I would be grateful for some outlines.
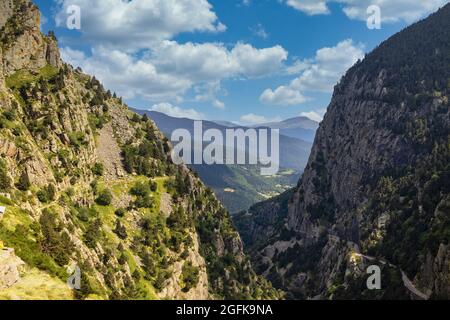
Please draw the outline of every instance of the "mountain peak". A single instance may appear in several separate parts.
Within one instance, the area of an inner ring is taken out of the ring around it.
[[[9,75],[19,70],[26,69],[32,71],[36,71],[44,67],[48,64],[57,68],[61,66],[60,55],[56,39],[51,36],[46,36],[41,33],[40,28],[40,13],[38,8],[29,0],[2,0],[0,3],[1,8],[0,12],[0,27],[1,31],[0,38],[1,48],[3,59],[2,67],[4,75]]]

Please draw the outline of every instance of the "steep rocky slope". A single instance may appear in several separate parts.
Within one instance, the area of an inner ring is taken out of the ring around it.
[[[40,33],[40,17],[38,9],[28,0],[0,0],[0,206],[6,206],[6,213],[0,220],[0,239],[6,247],[15,249],[15,253],[25,264],[19,281],[5,291],[0,289],[0,298],[45,298],[154,299],[158,298],[243,299],[278,298],[279,294],[263,279],[256,276],[242,248],[241,240],[232,225],[228,214],[209,189],[184,166],[175,166],[170,159],[170,145],[150,119],[136,115],[114,94],[105,90],[97,80],[60,61],[56,40],[52,34],[45,36]],[[72,291],[65,285],[69,267],[73,270],[77,265],[81,271],[81,289]]]
[[[23,263],[14,253],[14,250],[10,249],[6,250],[2,249],[0,252],[0,290],[11,287],[20,280],[20,273],[19,269]]]
[[[411,298],[419,298],[412,287],[423,293],[422,298],[450,298],[450,34],[450,4],[427,19],[415,24],[389,39],[351,68],[336,87],[325,118],[318,131],[307,168],[297,188],[289,195],[266,202],[238,215],[235,219],[258,271],[272,281],[274,285],[287,291],[292,298]],[[382,268],[382,290],[369,291],[366,287],[366,266],[378,263]]]

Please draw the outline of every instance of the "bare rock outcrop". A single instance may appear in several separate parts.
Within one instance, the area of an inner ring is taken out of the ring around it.
[[[13,0],[6,0],[4,1],[0,1],[0,30],[5,25],[8,20],[12,15],[14,11],[14,4]]]
[[[199,300],[206,300],[212,298],[208,290],[208,276],[206,270],[206,266],[204,258],[199,253],[199,244],[198,237],[194,234],[192,234],[194,241],[192,248],[189,252],[188,257],[184,260],[176,262],[172,265],[173,273],[170,279],[168,279],[163,289],[159,294],[159,297],[163,299]],[[183,291],[180,279],[185,261],[190,261],[194,267],[199,267],[199,279],[197,285],[193,288],[186,292]]]
[[[3,34],[20,33],[16,38],[5,38],[3,48],[3,74],[10,75],[21,69],[38,70],[49,64],[58,68],[61,64],[60,56],[56,41],[53,37],[42,35],[40,31],[40,14],[38,8],[28,1],[0,1],[1,5],[7,8],[0,18],[0,27],[3,23]]]
[[[16,256],[13,249],[4,249],[0,251],[0,290],[9,288],[20,280],[20,267],[25,264],[21,259]]]
[[[111,124],[107,124],[99,133],[98,144],[96,152],[97,156],[100,160],[104,167],[104,176],[107,181],[115,180],[126,175],[122,164],[121,150],[116,140]]]

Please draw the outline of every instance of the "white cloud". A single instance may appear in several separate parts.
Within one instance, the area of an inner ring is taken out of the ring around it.
[[[260,101],[267,104],[282,105],[295,105],[303,103],[309,100],[299,90],[293,89],[289,86],[281,86],[273,90],[267,89],[261,94]]]
[[[139,98],[155,103],[164,102],[179,103],[192,93],[195,101],[211,103],[214,107],[222,109],[226,106],[217,96],[223,93],[221,82],[226,79],[244,79],[264,77],[285,69],[284,64],[288,57],[288,52],[280,46],[259,49],[244,43],[237,43],[231,46],[220,43],[195,43],[189,42],[181,44],[173,40],[176,35],[186,32],[220,32],[225,30],[225,26],[221,24],[208,0],[104,0],[100,1],[80,0],[57,0],[61,8],[56,16],[58,25],[64,25],[67,17],[66,8],[70,5],[78,5],[81,9],[81,30],[83,43],[91,44],[90,52],[76,51],[66,44],[62,51],[63,58],[68,62],[95,76],[110,88],[126,98]]]
[[[382,21],[387,23],[402,21],[409,23],[413,22],[436,10],[445,4],[450,0],[364,0],[286,0],[285,3],[290,6],[309,15],[326,14],[330,13],[327,3],[342,3],[344,12],[349,18],[366,21],[367,17],[367,8],[372,5],[378,5],[381,9]]]
[[[93,47],[91,56],[87,56],[82,52],[66,48],[61,49],[63,59],[76,66],[80,66],[86,72],[93,74],[107,86],[127,98],[139,97],[153,102],[168,101],[180,101],[181,97],[190,89],[196,89],[196,101],[210,101],[215,107],[223,109],[225,105],[215,97],[220,91],[220,80],[234,78],[251,78],[265,76],[282,69],[288,54],[283,48],[278,46],[264,49],[257,49],[247,44],[238,43],[231,49],[227,49],[224,45],[217,43],[196,44],[192,43],[180,44],[174,41],[167,40],[154,45],[151,51],[138,58],[134,54],[121,51],[116,49],[112,50],[104,47]]]
[[[276,72],[283,66],[283,62],[287,60],[288,52],[279,45],[270,48],[258,49],[255,48],[250,45],[241,43],[236,45],[231,52],[231,59],[238,62],[241,69],[240,73],[245,76],[250,77],[261,77]]]
[[[344,73],[359,59],[363,59],[364,55],[363,48],[359,45],[355,45],[352,40],[344,40],[336,45],[335,47],[327,47],[318,50],[314,59],[314,63],[304,70],[299,78],[295,79],[291,84],[292,87],[297,89],[309,91],[332,92],[333,87]]]
[[[260,23],[255,26],[251,28],[250,29],[250,30],[254,35],[263,39],[267,39],[269,36],[269,35],[262,24],[261,25]]]
[[[92,56],[86,56],[83,52],[70,49],[71,48],[61,48],[61,54],[63,59],[75,66],[79,66],[86,72],[94,75],[107,87],[128,99],[133,98],[141,98],[150,101],[161,101],[168,100],[175,101],[180,100],[182,95],[192,86],[191,80],[167,73],[160,73],[151,62],[143,59],[136,59],[133,55],[117,50],[109,50],[102,47],[92,49]]]
[[[323,92],[328,93],[332,92],[334,86],[342,76],[358,59],[362,59],[364,55],[363,48],[359,45],[355,45],[352,40],[345,40],[332,47],[328,47],[318,50],[314,59],[310,60],[301,69],[300,76],[294,79],[287,85],[281,86],[274,90],[270,89],[266,89],[260,97],[261,101],[268,104],[283,105],[294,105],[302,103],[308,100],[304,93],[309,92]]]
[[[149,109],[152,111],[160,112],[172,117],[181,118],[186,118],[194,120],[200,120],[205,119],[205,115],[193,109],[183,109],[179,107],[173,105],[169,103],[160,103],[158,104],[154,105]]]
[[[82,25],[80,30],[85,38],[98,45],[124,49],[132,50],[144,48],[148,48],[150,43],[171,38],[178,34],[185,32],[224,32],[226,28],[218,19],[216,15],[212,10],[212,5],[206,0],[134,0],[130,1],[116,0],[104,0],[100,1],[84,0],[58,0],[60,9],[56,16],[56,22],[58,26],[65,25],[67,17],[67,8],[71,5],[78,5],[81,9],[81,17]]]
[[[263,116],[250,113],[251,114],[244,115],[240,117],[240,122],[242,123],[251,125],[260,124],[272,122],[276,122],[281,121],[279,117],[269,119]]]
[[[296,9],[304,12],[309,15],[325,14],[329,14],[329,10],[327,6],[326,1],[312,0],[286,0],[286,4]]]
[[[323,119],[326,112],[326,109],[321,109],[313,111],[305,112],[300,113],[300,116],[306,117],[317,122],[321,122]]]
[[[43,29],[43,25],[44,26],[48,23],[48,19],[41,11],[41,17],[40,21],[41,29]]]
[[[408,23],[411,23],[418,20],[435,11],[439,8],[446,4],[449,0],[428,0],[424,1],[406,0],[391,0],[387,1],[383,0],[369,0],[359,1],[345,0],[346,5],[343,10],[348,17],[352,19],[357,19],[365,21],[367,18],[367,8],[371,5],[378,5],[381,10],[381,17],[383,22],[391,23],[393,22],[404,21]]]
[[[286,67],[286,73],[289,75],[294,75],[299,74],[303,71],[307,69],[312,63],[312,61],[308,60],[300,60],[296,59],[292,65]]]
[[[225,109],[225,104],[217,98],[218,93],[224,95],[227,93],[221,87],[220,81],[211,81],[194,87],[194,91],[196,92],[195,100],[199,102],[211,102],[214,107],[220,109]]]
[[[232,77],[258,77],[267,75],[280,70],[283,66],[283,62],[287,59],[288,55],[287,51],[280,46],[275,46],[270,48],[258,49],[248,44],[238,43],[230,50],[220,43],[210,43],[198,44],[189,42],[184,44],[179,44],[174,41],[165,41],[154,47],[151,57],[158,69],[167,72],[188,76],[193,79],[210,80]]]

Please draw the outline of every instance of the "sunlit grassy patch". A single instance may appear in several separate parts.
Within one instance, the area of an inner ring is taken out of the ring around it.
[[[38,228],[37,224],[33,222],[28,212],[13,205],[7,206],[5,215],[0,221],[0,241],[2,241],[6,247],[14,248],[16,255],[29,265],[48,272],[53,276],[63,278],[66,276],[65,270],[56,264],[52,258],[42,252],[36,238],[36,229]]]
[[[18,225],[22,225],[27,227],[31,224],[32,220],[28,212],[23,210],[16,206],[14,204],[11,200],[4,198],[0,198],[0,205],[6,207],[6,211],[3,217],[0,221],[0,228],[2,227],[10,231],[14,231]]]
[[[6,80],[6,86],[12,89],[18,89],[26,84],[31,83],[40,79],[41,78],[47,80],[57,75],[59,71],[58,69],[50,65],[46,65],[45,67],[41,68],[37,74],[33,74],[26,70],[20,70],[10,76]]]
[[[4,290],[0,290],[0,300],[73,300],[73,292],[63,281],[35,268],[27,268],[23,273],[19,282],[9,288]]]

